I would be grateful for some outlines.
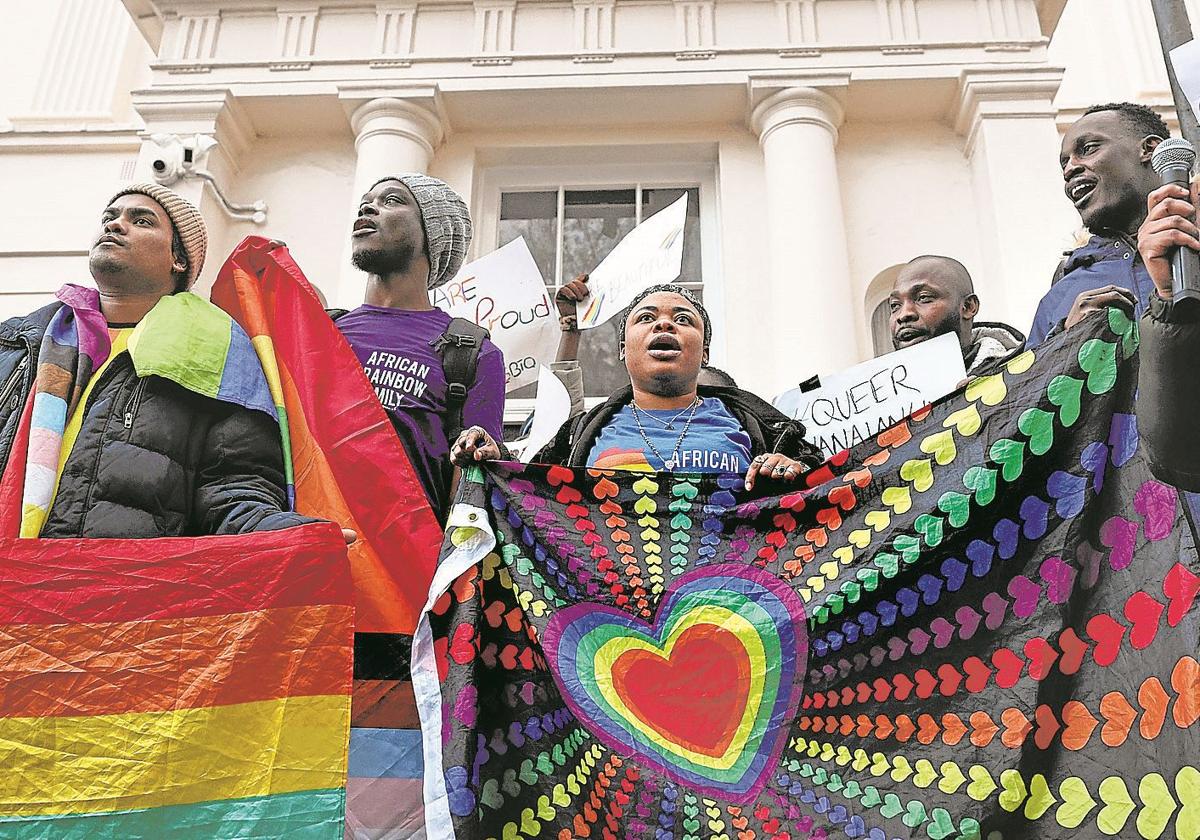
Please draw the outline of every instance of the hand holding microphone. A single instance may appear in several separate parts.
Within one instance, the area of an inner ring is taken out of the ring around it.
[[[1138,232],[1138,248],[1148,272],[1155,283],[1160,297],[1180,302],[1190,300],[1200,303],[1200,229],[1196,224],[1196,208],[1200,201],[1190,179],[1197,152],[1187,140],[1173,137],[1159,144],[1152,156],[1151,164],[1162,180],[1163,186],[1151,192],[1148,198],[1148,215]]]

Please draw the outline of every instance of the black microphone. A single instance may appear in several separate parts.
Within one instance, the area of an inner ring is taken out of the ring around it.
[[[1188,140],[1181,138],[1172,138],[1161,141],[1152,155],[1151,166],[1160,177],[1163,185],[1175,184],[1190,192],[1192,172],[1197,156],[1196,150]],[[1177,247],[1172,257],[1173,300],[1177,303],[1183,300],[1193,300],[1200,304],[1200,254],[1190,248]]]

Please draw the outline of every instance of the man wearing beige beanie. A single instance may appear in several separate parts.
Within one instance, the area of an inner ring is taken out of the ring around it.
[[[207,227],[195,206],[160,185],[144,184],[121,189],[104,208],[88,259],[96,288],[67,284],[57,292],[58,302],[0,325],[0,500],[19,500],[19,511],[0,510],[0,522],[17,532],[0,536],[144,538],[236,533],[284,528],[310,521],[289,511],[279,427],[265,377],[246,335],[223,311],[188,291],[204,266]]]

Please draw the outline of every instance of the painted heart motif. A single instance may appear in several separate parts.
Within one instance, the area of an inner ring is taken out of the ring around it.
[[[1084,343],[1078,354],[1080,366],[1088,375],[1086,384],[1089,392],[1095,395],[1106,393],[1114,386],[1117,378],[1116,345],[1099,339],[1091,339]]]
[[[543,645],[552,674],[569,708],[596,738],[618,754],[637,758],[670,778],[715,797],[748,803],[761,791],[787,740],[788,728],[799,705],[807,663],[808,643],[804,606],[792,589],[770,573],[742,564],[719,564],[694,570],[672,581],[650,625],[620,610],[597,604],[576,604],[555,614],[544,633]]]

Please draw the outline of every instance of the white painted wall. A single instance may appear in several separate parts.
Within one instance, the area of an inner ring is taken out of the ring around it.
[[[973,269],[987,317],[1009,317],[1024,330],[1038,289],[1077,230],[1077,219],[1052,184],[1057,146],[1053,113],[1034,131],[1016,123],[986,130],[989,159],[968,160],[968,130],[957,124],[959,67],[1065,67],[1055,105],[1059,131],[1087,104],[1118,98],[1168,104],[1151,16],[1143,0],[1069,0],[1048,50],[1037,31],[1035,0],[1018,0],[1021,17],[1005,30],[982,31],[975,0],[919,0],[920,30],[881,18],[876,0],[818,2],[815,31],[788,25],[781,5],[733,0],[712,7],[712,26],[687,24],[669,0],[620,0],[599,30],[579,30],[579,11],[568,3],[522,4],[498,28],[482,29],[472,3],[423,4],[405,34],[383,52],[371,4],[327,0],[310,44],[289,45],[288,66],[280,66],[279,18],[269,6],[241,1],[172,4],[181,14],[166,19],[158,64],[119,0],[48,0],[5,16],[0,42],[0,150],[0,317],[30,310],[63,281],[86,279],[86,254],[103,201],[131,174],[147,175],[141,131],[215,131],[223,146],[214,166],[234,201],[267,200],[271,216],[265,228],[224,218],[210,195],[201,202],[214,234],[201,289],[207,288],[223,256],[248,232],[284,239],[316,285],[334,298],[348,271],[343,265],[357,156],[347,114],[376,95],[410,97],[442,124],[429,169],[464,194],[480,222],[475,253],[494,241],[492,172],[508,165],[574,167],[581,183],[610,167],[703,166],[710,175],[705,270],[721,329],[715,361],[752,388],[768,394],[811,374],[810,347],[776,347],[762,332],[762,312],[791,305],[799,318],[819,317],[819,306],[769,299],[764,157],[749,119],[752,105],[783,84],[832,84],[847,113],[838,135],[837,157],[852,288],[828,290],[851,298],[859,320],[846,340],[858,357],[870,352],[869,313],[882,294],[881,274],[921,252],[949,252]],[[81,118],[38,100],[99,101],[51,75],[65,48],[57,33],[82,2],[111,24],[104,57],[78,46],[79,61],[108,79],[107,114]],[[998,259],[987,215],[1016,207],[1037,227],[1037,245],[1011,266]],[[197,38],[185,19],[212,6],[225,7],[217,38]],[[986,162],[999,156],[1021,171],[1010,181],[988,173]],[[782,373],[770,374],[760,362],[763,352],[787,357]],[[988,37],[1004,42],[1004,50],[983,49]],[[795,254],[795,271],[805,271],[806,254]],[[1200,23],[1200,0],[1187,0]]]

